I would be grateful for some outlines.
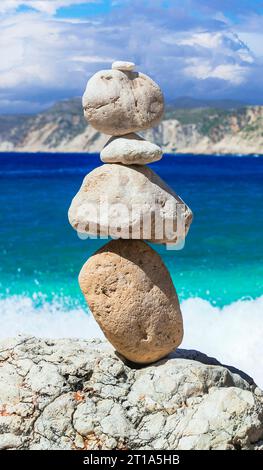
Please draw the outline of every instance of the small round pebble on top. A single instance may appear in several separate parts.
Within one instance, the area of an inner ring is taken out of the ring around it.
[[[135,66],[136,65],[132,62],[124,61],[116,61],[112,63],[112,69],[114,69],[122,71],[130,71],[134,70]]]

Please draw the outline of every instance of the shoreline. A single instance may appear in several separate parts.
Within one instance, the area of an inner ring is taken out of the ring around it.
[[[227,157],[242,158],[246,157],[251,158],[263,157],[263,153],[200,153],[182,152],[174,153],[168,152],[164,152],[162,157],[223,157]],[[42,151],[42,150],[37,151],[33,150],[28,151],[24,150],[12,150],[4,151],[0,150],[0,156],[5,155],[50,155],[57,155],[68,156],[76,154],[82,156],[87,155],[100,156],[99,152],[77,151],[67,151],[63,152],[61,151],[57,151],[53,150],[46,150]]]

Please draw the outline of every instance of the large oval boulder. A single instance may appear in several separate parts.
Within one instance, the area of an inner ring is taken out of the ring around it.
[[[148,363],[153,362],[165,356],[181,344],[183,333],[183,322],[176,292],[168,271],[158,254],[143,241],[125,240],[112,240],[90,258],[84,265],[79,275],[79,284],[92,313],[106,336],[119,353],[129,360],[138,363]]]
[[[84,116],[93,127],[99,131],[111,135],[121,135],[146,129],[157,125],[161,118],[164,110],[164,101],[162,92],[159,86],[150,78],[146,74],[126,70],[112,69],[110,70],[102,70],[93,75],[88,82],[82,101],[84,110]]]
[[[94,236],[130,239],[143,239],[160,243],[168,243],[183,242],[192,220],[192,212],[179,196],[154,172],[148,166],[138,165],[105,164],[95,169],[86,176],[79,191],[73,199],[69,211],[69,222],[78,232]]]

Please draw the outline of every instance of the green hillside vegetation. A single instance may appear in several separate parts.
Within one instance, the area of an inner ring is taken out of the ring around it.
[[[217,117],[219,119],[228,115],[230,111],[222,109],[210,108],[195,108],[191,109],[187,108],[175,108],[170,105],[169,104],[166,108],[164,119],[174,119],[178,120],[181,124],[185,125],[190,124],[195,124],[197,125],[208,119]]]

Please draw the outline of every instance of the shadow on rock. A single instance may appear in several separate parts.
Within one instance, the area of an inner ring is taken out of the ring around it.
[[[256,385],[253,379],[249,375],[242,371],[232,366],[227,365],[220,362],[216,359],[196,350],[192,350],[182,349],[179,348],[168,355],[164,358],[158,361],[151,364],[143,364],[133,363],[125,358],[117,352],[115,350],[115,354],[127,365],[132,369],[140,369],[151,366],[157,367],[162,365],[168,361],[174,359],[182,359],[195,361],[207,365],[222,366],[229,370],[230,372],[238,375],[250,385]]]

